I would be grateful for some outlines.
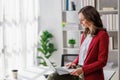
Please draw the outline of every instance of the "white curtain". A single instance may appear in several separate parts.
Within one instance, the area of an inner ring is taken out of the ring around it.
[[[37,40],[38,32],[38,21],[39,15],[38,17],[39,11],[39,0],[0,0],[0,75],[4,75],[9,71],[13,69],[22,69],[31,66],[35,65],[34,64],[34,55],[36,51]]]

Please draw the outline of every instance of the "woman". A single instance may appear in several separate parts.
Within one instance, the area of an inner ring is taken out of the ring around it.
[[[85,6],[87,7],[83,7],[78,13],[79,18],[80,22],[80,23],[82,26],[84,30],[84,33],[83,31],[80,47],[80,51],[79,55],[73,62],[66,64],[67,68],[78,66],[75,70],[70,73],[70,75],[67,75],[61,76],[56,73],[55,73],[51,76],[48,77],[48,80],[100,80],[104,80],[103,66],[104,67],[106,65],[108,57],[108,49],[109,41],[109,37],[106,31],[103,27],[103,25],[99,14],[95,8],[91,6]],[[68,79],[68,76],[72,78]],[[81,76],[83,78],[81,79],[80,78]],[[79,76],[79,79],[78,78]]]

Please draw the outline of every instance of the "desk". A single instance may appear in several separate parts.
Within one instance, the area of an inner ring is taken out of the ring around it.
[[[39,67],[40,68],[36,67],[34,68],[30,68],[26,70],[19,71],[18,76],[18,80],[46,80],[46,79],[43,74],[49,74],[53,72],[51,69],[47,68]],[[113,70],[104,70],[104,72],[105,80],[110,80],[113,76],[115,73],[115,71]],[[10,78],[5,79],[8,80],[13,80],[13,79],[9,77]]]
[[[29,68],[25,70],[19,70],[18,73],[18,79],[17,80],[46,80],[45,76],[43,75],[45,74],[49,74],[53,72],[52,70],[51,70],[47,67],[31,67],[33,68]],[[14,80],[16,79],[13,79],[12,74],[13,73],[9,73],[9,76],[4,80]]]

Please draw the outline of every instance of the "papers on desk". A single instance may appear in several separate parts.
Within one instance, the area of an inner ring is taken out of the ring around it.
[[[115,71],[111,70],[104,70],[104,74],[105,80],[110,80],[113,76],[115,73]]]
[[[46,80],[45,76],[43,75],[45,74],[49,74],[53,73],[47,66],[46,68],[44,67],[36,68],[38,67],[34,68],[29,68],[28,70],[22,71],[19,73],[19,79],[22,80]]]

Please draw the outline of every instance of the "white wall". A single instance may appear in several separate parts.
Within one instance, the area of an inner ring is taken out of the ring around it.
[[[62,33],[61,20],[62,22],[61,17],[62,19],[61,14],[62,16],[61,9],[61,0],[40,0],[40,27],[39,25],[41,31],[42,30],[47,30],[51,32],[54,36],[54,41],[56,48],[57,46],[57,51],[53,53],[53,57],[52,55],[51,60],[56,62],[56,64],[60,66],[61,65],[61,61],[62,47]]]

